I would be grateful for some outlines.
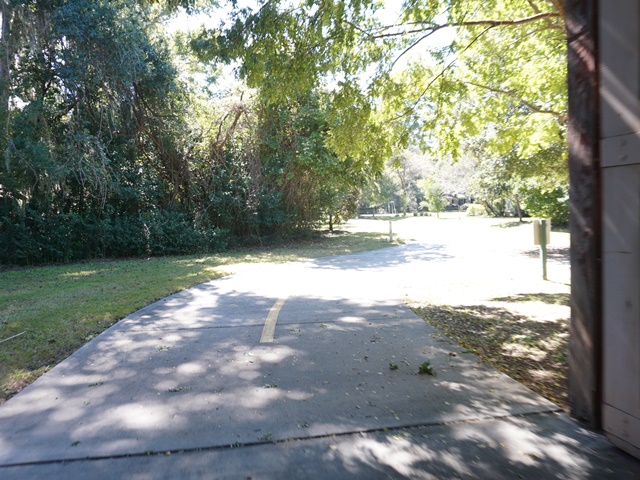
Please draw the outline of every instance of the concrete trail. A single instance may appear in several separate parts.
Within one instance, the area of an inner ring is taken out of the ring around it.
[[[604,438],[580,428],[554,405],[485,364],[433,330],[400,302],[408,289],[441,286],[458,253],[445,246],[414,243],[380,251],[259,268],[200,285],[169,297],[132,314],[104,332],[0,408],[0,478],[252,478],[616,478],[635,478],[640,475],[640,463],[608,444]],[[417,374],[423,362],[430,362],[436,376]]]

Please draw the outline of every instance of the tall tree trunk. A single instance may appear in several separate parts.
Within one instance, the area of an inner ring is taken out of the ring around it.
[[[522,216],[522,213],[519,195],[517,194],[516,193],[514,197],[514,201],[516,208],[517,213],[519,220],[519,221],[521,224],[523,220]]]
[[[484,200],[480,202],[483,205],[487,211],[487,213],[489,213],[494,216],[499,216],[491,205],[486,201]]]
[[[10,24],[13,13],[7,3],[2,1],[2,18],[0,36],[0,112],[0,122],[1,126],[0,137],[0,147],[4,153],[6,170],[10,171],[10,155],[9,147],[10,125],[9,95],[11,82],[11,61],[12,55],[10,41]]]
[[[606,4],[597,0],[567,0],[565,4],[568,45],[568,58],[569,128],[568,133],[570,185],[571,281],[571,329],[569,343],[569,401],[572,415],[596,428],[601,426],[602,377],[601,373],[602,341],[601,218],[600,135],[599,110],[598,29],[597,11],[599,6]]]

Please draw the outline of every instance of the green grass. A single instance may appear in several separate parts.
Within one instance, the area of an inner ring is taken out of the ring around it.
[[[90,340],[123,317],[151,303],[175,292],[225,275],[225,267],[249,263],[277,263],[384,248],[390,246],[386,235],[370,233],[350,233],[329,235],[296,244],[273,248],[249,249],[221,254],[109,261],[97,261],[66,265],[16,269],[0,271],[0,404]]]

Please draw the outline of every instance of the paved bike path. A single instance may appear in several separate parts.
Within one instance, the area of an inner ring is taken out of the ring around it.
[[[411,244],[373,252],[253,269],[180,292],[132,314],[104,332],[0,408],[0,478],[400,478],[518,478],[628,478],[640,473],[640,464],[608,444],[604,438],[579,428],[551,403],[488,366],[436,332],[401,303],[403,289],[417,283],[416,271],[435,286],[455,254],[440,246]],[[417,373],[423,362],[429,362],[435,375]],[[272,339],[264,324],[275,324]]]

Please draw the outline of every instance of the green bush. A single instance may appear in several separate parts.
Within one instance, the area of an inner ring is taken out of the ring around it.
[[[466,211],[468,216],[484,216],[488,215],[486,209],[483,205],[479,204],[466,204],[467,206]]]
[[[101,256],[109,258],[122,257],[136,257],[143,256],[148,254],[148,230],[145,230],[144,220],[141,215],[133,213],[125,213],[123,214],[116,214],[100,220],[100,227],[102,244],[101,247]]]
[[[219,229],[210,229],[204,228],[191,220],[188,215],[179,212],[162,211],[145,216],[145,227],[148,231],[148,251],[150,255],[155,256],[187,254],[192,253],[217,251],[226,248],[228,242],[224,231]]]
[[[76,214],[47,215],[30,209],[13,211],[3,216],[0,222],[0,264],[34,264],[46,262],[68,262],[88,258],[95,255],[99,239],[95,225]]]
[[[83,218],[77,214],[42,215],[32,209],[2,216],[0,222],[0,263],[10,265],[25,265],[68,262],[96,258],[108,258],[171,255],[220,251],[228,246],[229,236],[227,231],[200,224],[184,213],[173,211],[163,211],[132,214],[118,214],[100,217],[93,214]]]
[[[551,219],[552,225],[561,226],[567,226],[569,218],[569,203],[568,188],[564,187],[558,187],[553,190],[548,191],[537,188],[530,188],[525,191],[522,196],[522,203],[528,214],[533,217],[543,218],[547,218]]]

